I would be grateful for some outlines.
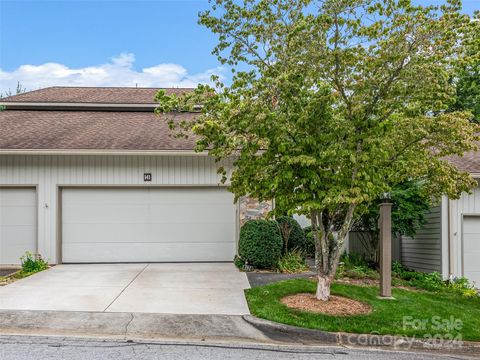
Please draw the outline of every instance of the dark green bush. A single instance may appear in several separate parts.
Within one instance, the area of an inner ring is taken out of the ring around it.
[[[239,256],[248,264],[260,269],[273,268],[278,264],[278,261],[282,253],[283,243],[282,237],[278,225],[275,221],[265,220],[248,220],[242,227],[240,232],[239,249]]]
[[[297,221],[291,217],[287,216],[278,216],[276,220],[280,228],[282,237],[283,239],[282,227],[289,227],[290,230],[287,243],[288,244],[287,251],[291,251],[297,249],[305,253],[306,239],[304,231]]]

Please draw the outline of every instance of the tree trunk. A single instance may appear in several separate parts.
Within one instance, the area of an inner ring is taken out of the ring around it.
[[[330,297],[330,288],[332,280],[330,277],[321,275],[316,276],[318,279],[316,295],[316,299],[324,301],[328,301]]]
[[[330,235],[332,235],[333,225],[333,219],[328,217],[328,212],[325,216],[321,210],[311,210],[312,231],[315,242],[315,262],[318,281],[316,295],[317,300],[328,301],[330,296],[330,287],[336,273],[341,254],[340,252],[349,230],[353,215],[355,205],[351,204],[346,213],[343,224],[338,232],[337,237],[330,239]]]

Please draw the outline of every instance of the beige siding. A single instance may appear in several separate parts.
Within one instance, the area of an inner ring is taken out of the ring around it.
[[[464,216],[471,215],[480,215],[480,188],[476,187],[470,194],[465,193],[457,200],[450,200],[451,222],[451,226],[450,235],[452,238],[453,245],[452,249],[453,253],[451,257],[453,261],[452,267],[454,276],[464,276],[463,261],[463,252],[462,229]]]
[[[367,241],[372,235],[368,232],[364,232],[350,231],[348,237],[348,244],[347,248],[349,253],[354,253],[359,254],[365,256],[370,256],[369,251],[372,251],[364,246],[363,241]],[[400,261],[400,252],[401,236],[396,234],[392,234],[392,261]]]
[[[419,230],[414,238],[403,236],[401,244],[401,259],[403,264],[409,268],[419,271],[428,272],[434,272],[432,271],[442,272],[442,208],[440,205],[432,208],[430,212],[426,214],[426,224]]]
[[[193,156],[122,155],[115,156],[111,155],[106,156],[98,155],[0,155],[0,185],[36,185],[38,190],[38,251],[52,263],[57,263],[57,187],[63,185],[141,185],[145,186],[160,185],[219,185],[220,177],[216,172],[217,167],[213,159],[203,155]],[[152,173],[152,181],[145,183],[143,179],[143,173]],[[228,166],[231,164],[222,164]]]

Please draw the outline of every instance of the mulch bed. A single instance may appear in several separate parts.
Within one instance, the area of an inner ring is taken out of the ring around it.
[[[379,284],[379,280],[375,279],[363,278],[360,279],[356,278],[349,278],[345,277],[340,279],[336,279],[335,282],[353,285],[366,286],[378,286]]]
[[[330,296],[329,301],[319,301],[313,294],[307,293],[299,293],[301,294],[292,295],[284,297],[281,301],[282,303],[291,308],[308,312],[320,313],[333,316],[342,316],[363,315],[368,314],[372,311],[370,305],[351,299],[339,296]]]

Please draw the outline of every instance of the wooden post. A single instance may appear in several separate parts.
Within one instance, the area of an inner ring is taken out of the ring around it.
[[[391,277],[392,255],[392,242],[391,219],[391,215],[392,203],[388,202],[384,202],[380,204],[380,215],[379,219],[380,239],[380,293],[379,297],[384,298],[391,299]]]

